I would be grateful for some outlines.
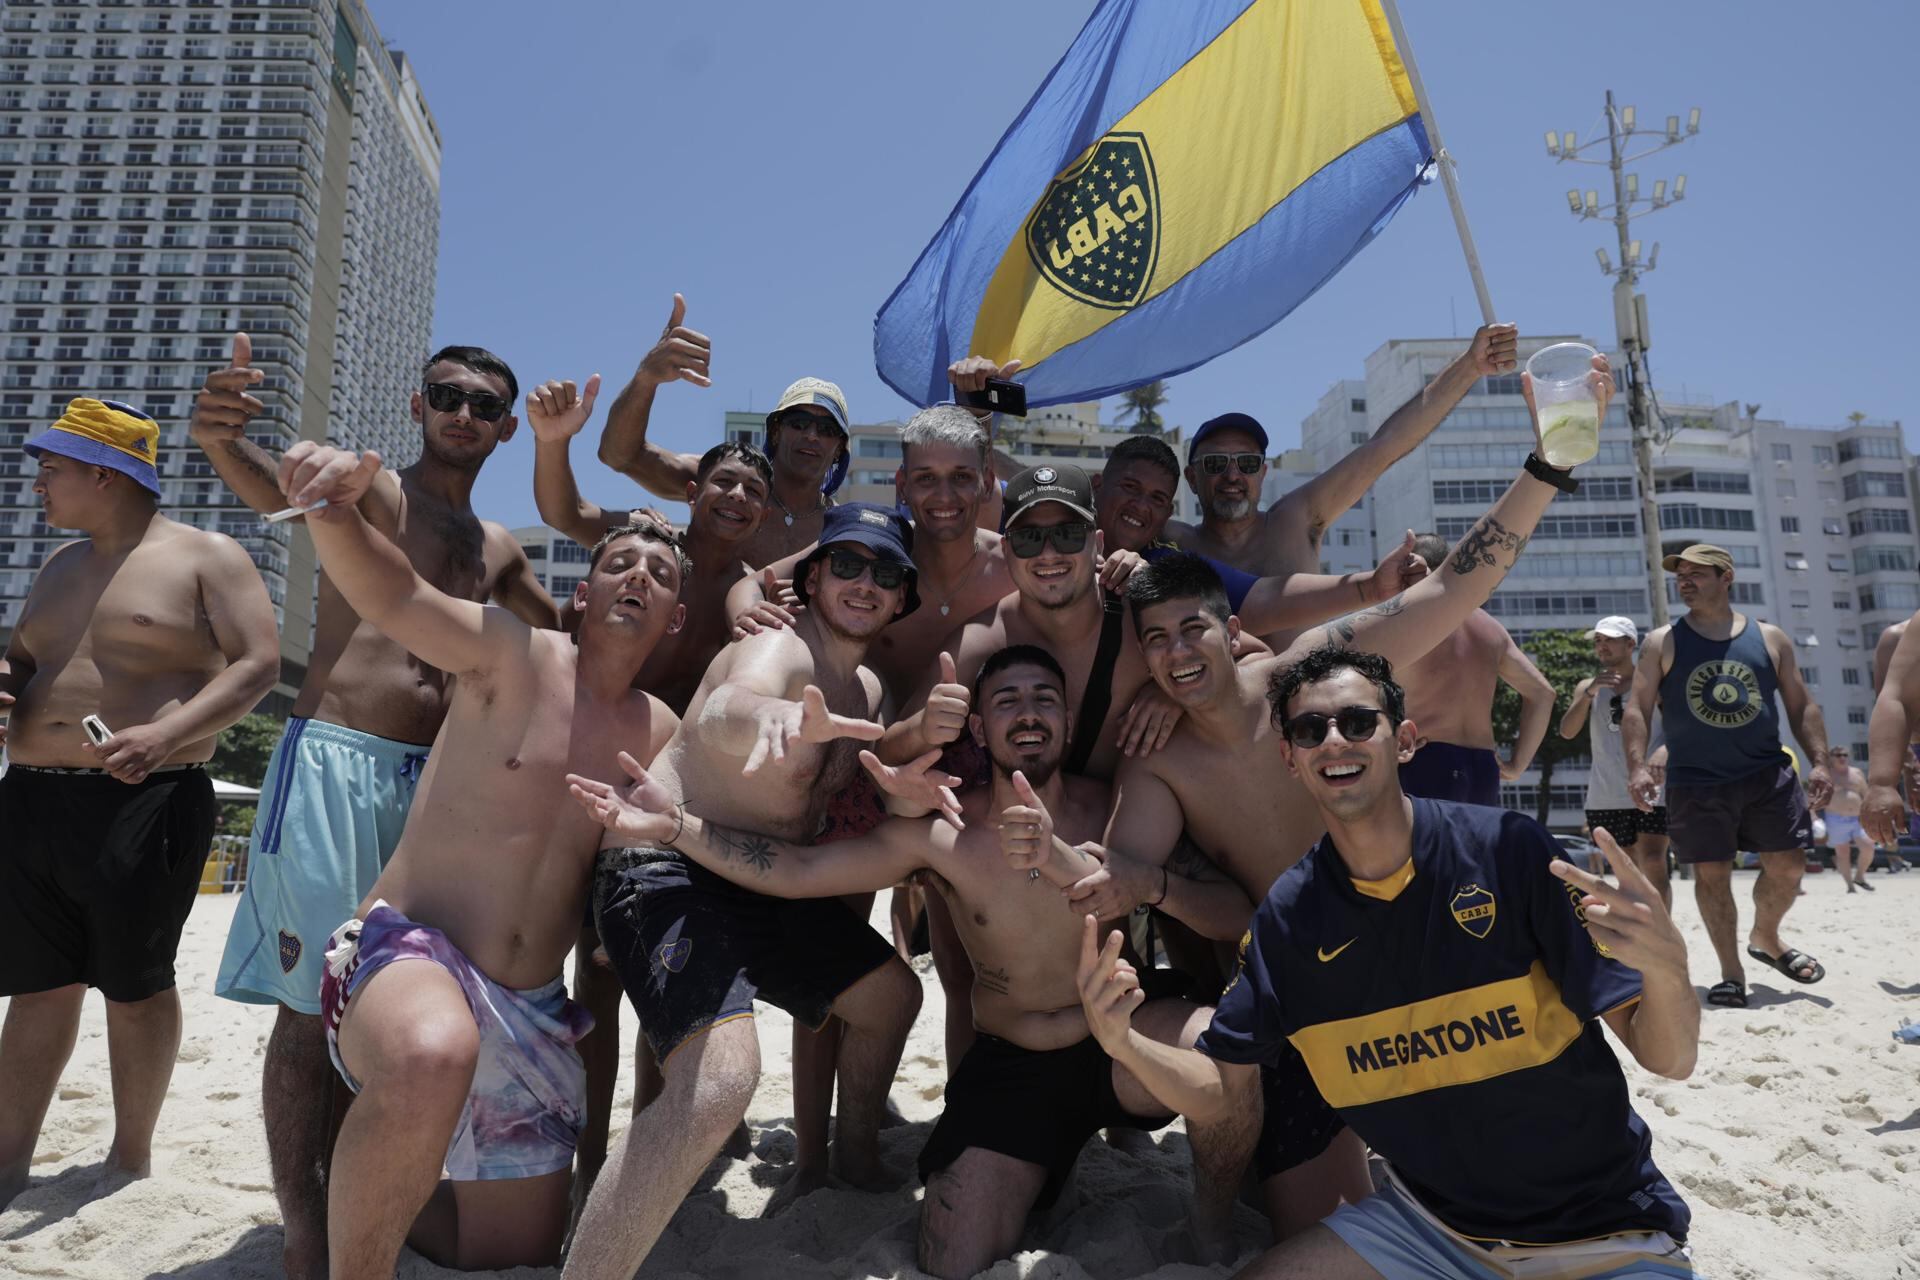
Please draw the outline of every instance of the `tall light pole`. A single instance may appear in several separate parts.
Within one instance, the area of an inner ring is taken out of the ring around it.
[[[1604,248],[1594,251],[1603,274],[1614,278],[1613,299],[1618,346],[1627,355],[1627,400],[1641,504],[1641,520],[1648,565],[1649,600],[1653,625],[1665,625],[1668,620],[1652,454],[1653,440],[1650,377],[1645,357],[1650,344],[1645,295],[1634,292],[1637,279],[1657,267],[1658,241],[1643,261],[1640,240],[1631,238],[1629,222],[1684,199],[1687,180],[1683,173],[1674,180],[1670,193],[1665,179],[1656,181],[1649,196],[1640,195],[1638,174],[1624,173],[1624,166],[1677,145],[1699,132],[1700,109],[1691,108],[1683,131],[1679,116],[1666,116],[1664,133],[1655,144],[1632,155],[1623,154],[1636,132],[1636,110],[1633,106],[1617,107],[1609,89],[1605,104],[1606,134],[1581,142],[1573,131],[1545,133],[1548,153],[1558,161],[1606,165],[1611,171],[1613,200],[1603,205],[1596,190],[1566,192],[1570,212],[1579,219],[1611,219],[1616,231],[1621,264],[1615,268]],[[1605,143],[1607,159],[1580,154]]]

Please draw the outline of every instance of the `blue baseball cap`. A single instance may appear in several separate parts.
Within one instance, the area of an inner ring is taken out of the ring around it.
[[[800,604],[807,605],[806,575],[811,565],[839,544],[856,544],[873,551],[877,559],[903,564],[907,569],[904,604],[899,617],[912,612],[918,607],[917,572],[911,557],[912,532],[910,524],[892,509],[871,503],[849,503],[829,508],[824,515],[821,535],[815,548],[794,566],[793,589]]]
[[[1264,455],[1269,451],[1269,437],[1260,423],[1250,415],[1238,412],[1229,412],[1204,421],[1193,435],[1189,443],[1188,464],[1192,463],[1203,440],[1211,434],[1225,430],[1237,431],[1250,435],[1258,441],[1259,451]]]

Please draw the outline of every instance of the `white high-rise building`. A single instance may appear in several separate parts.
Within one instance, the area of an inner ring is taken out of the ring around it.
[[[1734,607],[1791,633],[1798,663],[1823,710],[1830,742],[1850,744],[1858,761],[1866,760],[1872,649],[1881,629],[1920,608],[1911,460],[1897,422],[1853,421],[1838,427],[1792,426],[1744,412],[1739,404],[1684,405],[1662,400],[1662,418],[1670,432],[1655,453],[1655,479],[1665,552],[1703,541],[1725,546],[1735,560]],[[1555,499],[1521,558],[1486,606],[1523,644],[1535,630],[1589,628],[1599,616],[1623,613],[1647,629],[1651,615],[1630,435],[1621,397],[1606,416],[1599,458],[1580,469],[1581,491]],[[1393,511],[1395,529],[1374,528],[1376,541],[1409,526],[1456,539],[1503,493],[1533,442],[1517,373],[1482,379],[1426,442],[1389,470],[1370,495],[1375,511]],[[1338,458],[1466,348],[1466,340],[1391,340],[1368,356],[1365,379],[1336,382],[1302,425],[1303,442],[1318,460]],[[1580,826],[1585,792],[1584,762],[1559,763],[1551,781],[1553,825]],[[1509,804],[1532,812],[1537,770],[1504,789]],[[1521,361],[1538,348],[1569,337],[1523,339]],[[1669,609],[1681,612],[1668,582]]]
[[[430,339],[438,235],[440,136],[405,57],[387,48],[362,0],[9,0],[0,9],[0,324],[6,340],[0,371],[0,634],[12,626],[39,563],[70,534],[45,527],[30,489],[33,467],[17,446],[55,420],[73,396],[130,401],[163,424],[159,465],[167,515],[240,538],[263,573],[283,622],[283,697],[303,677],[311,643],[315,563],[306,535],[262,523],[230,495],[185,434],[194,394],[209,370],[227,362],[233,331],[250,333],[267,411],[252,424],[254,438],[276,455],[302,437],[379,450],[395,465],[411,461],[420,446],[405,407]]]

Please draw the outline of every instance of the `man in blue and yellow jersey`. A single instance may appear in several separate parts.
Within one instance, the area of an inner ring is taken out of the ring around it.
[[[1139,977],[1119,956],[1117,936],[1095,954],[1096,924],[1085,922],[1081,974],[1083,1005],[1100,1044],[1168,1106],[1202,1118],[1255,1096],[1256,1066],[1298,1052],[1326,1104],[1389,1164],[1381,1187],[1269,1251],[1240,1273],[1244,1280],[1284,1276],[1562,1279],[1690,1276],[1687,1207],[1652,1162],[1649,1129],[1631,1108],[1625,1078],[1598,1024],[1602,1021],[1647,1070],[1681,1079],[1694,1068],[1699,1017],[1682,940],[1652,887],[1606,835],[1596,834],[1620,878],[1617,886],[1563,862],[1548,831],[1519,813],[1405,796],[1395,766],[1411,755],[1417,733],[1386,660],[1372,654],[1325,645],[1274,676],[1268,702],[1289,763],[1326,823],[1327,835],[1273,886],[1242,943],[1241,969],[1192,1051],[1151,1044],[1130,1026]]]
[[[1780,628],[1733,611],[1730,600],[1735,571],[1730,552],[1712,544],[1696,544],[1663,559],[1663,569],[1673,574],[1686,614],[1650,634],[1638,660],[1634,689],[1620,725],[1634,803],[1649,811],[1658,794],[1647,762],[1648,724],[1658,702],[1669,748],[1667,802],[1669,830],[1679,861],[1695,868],[1695,897],[1721,967],[1721,979],[1706,994],[1713,1006],[1743,1008],[1748,1005],[1731,880],[1736,852],[1758,851],[1761,870],[1753,890],[1754,920],[1744,953],[1801,985],[1819,982],[1826,970],[1813,956],[1784,944],[1779,927],[1798,894],[1812,835],[1811,812],[1825,805],[1833,792],[1823,715],[1798,671],[1792,639]],[[1794,763],[1782,751],[1776,693],[1805,753],[1809,767],[1804,790]]]

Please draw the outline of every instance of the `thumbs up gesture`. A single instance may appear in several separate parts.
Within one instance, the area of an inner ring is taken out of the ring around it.
[[[230,366],[209,374],[196,400],[190,423],[190,433],[198,443],[241,437],[249,420],[264,409],[264,403],[246,390],[264,380],[264,372],[251,367],[252,350],[249,336],[243,332],[234,334]]]
[[[701,387],[710,387],[711,341],[707,336],[683,325],[686,309],[685,298],[676,292],[667,323],[659,340],[643,359],[634,380],[656,386],[676,380],[685,380]]]
[[[1381,560],[1361,592],[1369,604],[1380,602],[1398,594],[1426,577],[1429,571],[1426,561],[1414,553],[1415,535],[1410,529],[1405,532],[1401,543]]]
[[[1053,819],[1022,771],[1015,771],[1011,779],[1017,802],[1002,811],[999,827],[1002,852],[1012,869],[1031,872],[1045,865],[1052,853]]]
[[[548,442],[564,441],[577,434],[590,418],[600,389],[601,377],[596,373],[587,378],[584,388],[578,388],[572,380],[550,380],[530,390],[526,398],[527,420],[537,440]]]
[[[943,652],[939,656],[939,680],[930,691],[922,720],[923,732],[929,744],[942,745],[955,741],[965,729],[970,708],[970,690],[958,683],[956,663],[951,653]]]

